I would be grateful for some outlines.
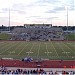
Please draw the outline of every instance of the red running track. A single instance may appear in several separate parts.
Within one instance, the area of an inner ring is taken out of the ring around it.
[[[37,61],[28,62],[17,60],[0,60],[0,66],[12,67],[16,67],[29,68],[75,68],[75,59],[74,61],[70,60],[72,61],[66,60],[44,60],[39,62]]]

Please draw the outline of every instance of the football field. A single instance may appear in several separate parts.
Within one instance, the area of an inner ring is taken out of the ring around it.
[[[75,42],[73,41],[53,41],[47,42],[33,41],[28,42],[24,41],[0,41],[0,58],[8,58],[21,59],[27,57],[31,57],[35,59],[42,58],[43,59],[58,60],[74,60],[75,58]]]

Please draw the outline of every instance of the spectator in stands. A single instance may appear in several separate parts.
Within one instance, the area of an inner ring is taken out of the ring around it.
[[[51,70],[48,74],[45,70],[41,69],[37,70],[39,69],[34,70],[36,69],[32,70],[28,70],[24,69],[26,70],[22,69],[10,70],[9,70],[5,67],[1,66],[0,69],[0,74],[6,75],[5,74],[11,75],[9,74],[15,75],[13,74],[18,74],[29,75],[27,74],[32,75],[30,74],[39,75],[37,74],[42,75],[48,75],[46,74],[51,75],[55,75],[59,74],[57,75],[62,74],[60,75],[64,74],[75,75],[75,71],[61,71],[61,73],[59,73],[59,71],[54,72]]]

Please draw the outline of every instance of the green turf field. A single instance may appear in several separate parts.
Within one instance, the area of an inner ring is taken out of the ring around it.
[[[8,40],[9,39],[9,35],[5,33],[0,33],[0,40]]]
[[[68,42],[57,41],[45,42],[31,42],[19,41],[15,42],[17,41],[0,41],[0,58],[4,58],[8,57],[16,59],[21,59],[25,57],[29,57],[30,56],[36,59],[36,58],[51,59],[53,60],[54,58],[55,60],[59,59],[62,60],[60,59],[69,60],[74,60],[75,58],[75,46],[74,48],[75,42],[70,41]]]
[[[69,40],[75,40],[75,33],[72,33],[68,34],[65,36],[66,40],[68,39]]]

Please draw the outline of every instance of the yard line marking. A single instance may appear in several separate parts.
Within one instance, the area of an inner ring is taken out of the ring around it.
[[[3,52],[7,51],[12,47],[18,44],[15,44],[11,46],[2,52],[0,54],[5,53]]]
[[[58,57],[59,57],[59,56],[52,42],[51,41],[52,46],[54,49]]]
[[[28,54],[28,57],[31,51],[34,46],[34,42]]]
[[[67,50],[71,50],[69,51],[75,54],[75,52],[72,51],[71,48],[70,48],[66,45],[63,43],[62,44],[67,48],[69,49]]]
[[[73,52],[70,47],[69,47],[65,44],[63,42],[63,46],[64,45],[70,50],[72,51],[70,52]]]
[[[18,54],[18,56],[25,50],[23,49],[27,47],[29,43],[26,45],[24,45],[26,46],[22,48],[22,49]]]
[[[47,53],[53,53],[51,52],[44,52]]]
[[[40,42],[38,50],[38,52],[37,56],[39,57],[39,53],[41,42]]]
[[[75,49],[75,46],[71,45],[71,43],[66,43],[68,44],[72,47],[74,47]],[[68,46],[68,45],[67,44],[67,46]],[[70,48],[70,47],[69,46],[69,48]]]
[[[59,47],[63,50],[64,54],[65,52],[63,48],[58,42],[57,45],[59,44]],[[65,54],[69,57],[67,53]]]
[[[16,49],[18,49],[23,43],[19,44],[19,42],[18,43],[19,45],[13,51],[16,51]],[[12,52],[9,55],[12,54]],[[19,46],[20,45],[20,46]]]
[[[70,43],[66,43],[73,47],[75,47],[74,45],[75,43],[73,43],[73,45]]]
[[[64,53],[71,53],[69,52],[61,52]]]
[[[10,51],[8,55],[13,54],[16,52],[14,51]]]
[[[47,43],[45,43],[47,52],[47,57],[48,55]]]
[[[4,47],[4,45],[8,43],[7,42],[5,43],[0,43],[0,44],[1,49],[3,45]]]
[[[28,53],[34,53],[32,52],[25,52]]]
[[[10,44],[8,42],[7,45],[3,46],[5,47],[0,48],[0,51],[1,51],[8,46],[10,46]],[[5,42],[5,44],[6,44],[6,43]],[[0,53],[0,54],[1,54],[2,53]]]
[[[10,51],[8,55],[13,54],[11,53],[15,53],[15,51],[11,49],[13,47],[10,47]],[[13,46],[17,45],[16,46],[20,43],[18,41],[18,43]],[[8,50],[9,50],[9,49],[8,48]]]

